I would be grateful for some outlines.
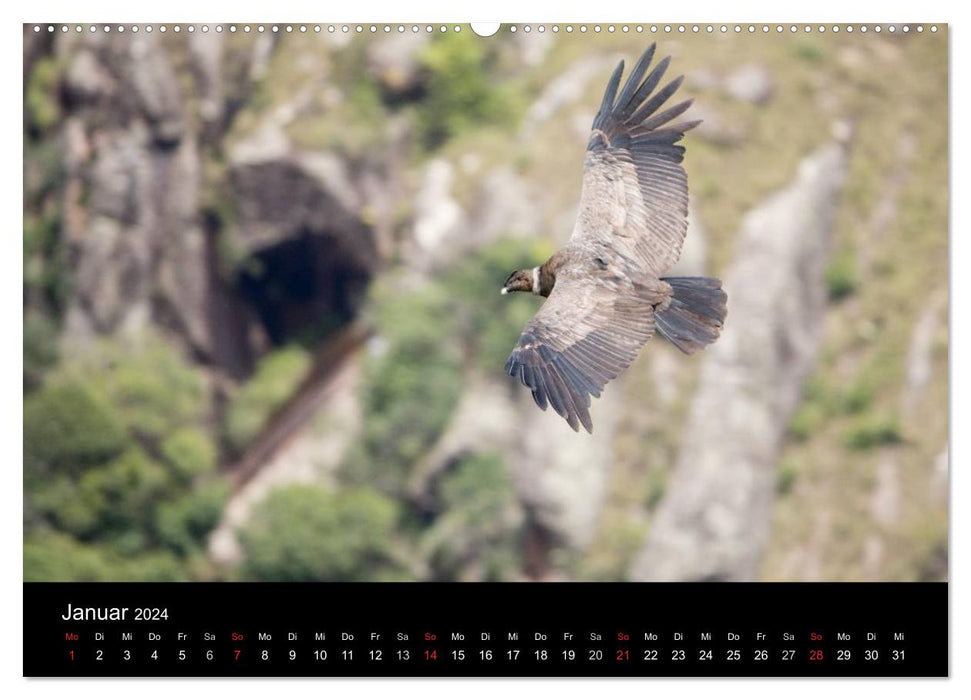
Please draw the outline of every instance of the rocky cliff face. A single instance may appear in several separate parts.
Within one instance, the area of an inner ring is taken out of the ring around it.
[[[707,350],[690,416],[684,432],[683,448],[666,497],[658,511],[645,546],[633,566],[632,577],[637,580],[754,580],[770,531],[770,509],[776,481],[775,471],[782,441],[815,358],[826,299],[823,271],[830,251],[836,205],[845,176],[847,157],[843,145],[833,143],[801,162],[795,182],[746,215],[738,242],[735,263],[725,272],[724,287],[729,296],[730,313],[720,340]]]
[[[256,359],[271,347],[310,329],[323,331],[354,318],[368,281],[381,261],[372,228],[362,221],[363,198],[374,171],[351,172],[355,164],[329,153],[311,153],[291,148],[285,138],[242,140],[226,153],[224,140],[237,111],[253,91],[274,43],[266,36],[244,45],[231,45],[222,35],[194,35],[181,39],[146,33],[128,36],[97,33],[60,41],[56,46],[67,69],[63,79],[65,117],[60,128],[66,166],[64,193],[65,230],[76,266],[76,290],[67,313],[65,343],[67,348],[98,335],[141,331],[149,325],[163,327],[201,361],[236,378],[248,376]]]
[[[77,261],[76,292],[68,311],[66,345],[96,334],[141,329],[163,317],[191,347],[208,348],[209,336],[205,311],[207,282],[204,232],[198,215],[201,174],[198,135],[192,128],[186,98],[168,55],[157,36],[146,34],[128,37],[96,34],[57,44],[68,67],[62,84],[68,112],[61,129],[67,175],[64,190],[65,232]]]

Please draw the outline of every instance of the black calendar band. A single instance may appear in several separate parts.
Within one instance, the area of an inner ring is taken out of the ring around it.
[[[642,677],[701,676],[948,676],[948,587],[946,583],[687,583],[402,584],[292,583],[79,584],[29,583],[24,584],[24,675],[29,676],[307,676],[619,676]]]

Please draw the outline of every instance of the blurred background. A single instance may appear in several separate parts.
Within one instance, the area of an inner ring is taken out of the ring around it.
[[[505,359],[540,299],[497,293],[510,270],[539,264],[569,238],[579,198],[583,149],[609,73],[622,57],[630,67],[651,40],[646,34],[505,27],[488,40],[452,28],[398,32],[396,26],[354,33],[159,32],[24,32],[24,575],[26,580],[458,580],[942,580],[947,578],[948,428],[948,91],[946,32],[659,35],[658,56],[673,56],[670,76],[687,75],[678,96],[696,100],[688,116],[705,120],[685,141],[691,200],[690,229],[678,273],[720,275],[730,298],[725,333],[712,348],[688,358],[657,337],[593,407],[594,435],[577,434],[502,372]]]

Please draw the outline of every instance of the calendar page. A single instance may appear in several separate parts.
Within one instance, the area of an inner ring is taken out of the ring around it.
[[[355,24],[135,23],[23,25],[23,476],[24,676],[947,676],[948,672],[949,323],[948,30],[947,24]]]

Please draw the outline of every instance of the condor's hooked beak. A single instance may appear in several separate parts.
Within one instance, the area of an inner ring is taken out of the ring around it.
[[[502,295],[506,295],[508,292],[509,291],[507,287],[505,287],[505,286],[501,288],[500,292]]]

